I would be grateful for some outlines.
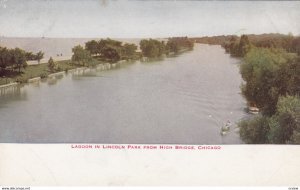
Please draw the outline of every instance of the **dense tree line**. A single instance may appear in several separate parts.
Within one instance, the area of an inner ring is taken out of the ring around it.
[[[149,40],[144,39],[140,41],[140,48],[142,52],[143,56],[152,58],[157,57],[159,57],[166,53],[166,46],[164,41],[161,41],[153,39],[149,39]]]
[[[21,68],[25,68],[27,65],[27,61],[32,60],[38,60],[39,63],[41,59],[42,59],[44,55],[41,51],[36,54],[34,54],[31,52],[27,52],[19,48],[9,49],[5,47],[0,47],[0,66],[1,70],[0,74],[3,75],[5,75],[5,71],[9,70],[10,71],[14,71],[17,69],[19,73],[21,72]]]
[[[169,38],[167,43],[166,45],[166,49],[170,52],[178,53],[181,49],[187,49],[192,50],[194,46],[194,44],[193,40],[189,39],[186,37],[172,37],[174,38]]]
[[[268,48],[272,48],[283,49],[291,53],[296,53],[300,56],[300,37],[298,36],[294,36],[291,34],[286,35],[282,34],[276,34],[270,33],[272,34],[258,34],[260,35],[251,34],[247,35],[248,40],[253,46],[257,47]],[[221,35],[223,36],[218,36],[195,38],[191,38],[194,40],[198,43],[201,43],[215,45],[221,45],[225,48],[227,52],[234,56],[241,57],[245,55],[241,55],[239,51],[239,46],[241,38],[246,35],[243,35],[240,37],[236,35]]]
[[[266,115],[271,115],[275,113],[276,109],[276,105],[279,97],[286,95],[298,95],[300,92],[300,65],[299,58],[293,54],[288,53],[283,50],[278,49],[260,48],[253,47],[246,55],[243,62],[240,67],[240,70],[242,77],[246,83],[242,87],[242,93],[246,98],[250,105],[254,105],[262,109],[263,113]]]
[[[194,38],[190,38],[193,40],[197,43],[200,43],[214,45],[222,45],[226,43],[227,42],[228,42],[233,38],[238,38],[238,36],[236,35],[220,35],[222,36],[217,36],[207,37],[209,36]]]
[[[277,46],[262,45],[262,41],[252,44],[248,37],[243,34],[237,43],[235,38],[225,46],[232,55],[236,56],[243,57],[243,61],[240,67],[241,76],[245,82],[242,86],[242,92],[250,106],[258,107],[261,111],[260,115],[249,120],[246,120],[239,123],[241,138],[247,143],[278,143],[282,144],[287,143],[300,143],[300,72],[300,57],[295,50],[299,45],[295,48],[292,42],[297,38],[291,40],[290,46],[283,43]]]
[[[153,58],[162,56],[163,54],[176,53],[177,53],[182,50],[186,49],[190,50],[193,49],[194,44],[192,40],[186,37],[175,37],[171,38],[168,38],[168,40],[166,44],[165,41],[161,41],[153,39],[145,39],[140,41],[140,48],[142,52],[143,56]]]
[[[288,96],[290,95],[280,97],[277,103],[276,112],[271,116],[260,115],[248,120],[241,121],[239,124],[240,130],[240,135],[243,140],[247,143],[258,144],[270,143],[277,144],[300,144],[300,100],[299,96]]]
[[[291,34],[286,35],[280,34],[263,34],[258,36],[254,35],[248,35],[248,37],[250,41],[253,45],[257,47],[272,48],[283,49],[291,53],[298,53],[296,54],[300,55],[300,36],[296,37]]]
[[[113,62],[118,61],[122,59],[135,59],[137,55],[136,54],[137,46],[134,44],[125,43],[124,45],[119,41],[113,40],[108,38],[106,39],[102,39],[98,41],[94,40],[93,40],[86,42],[85,46],[85,50],[89,52],[91,56],[97,56],[99,57]]]
[[[244,57],[249,50],[250,50],[251,46],[250,42],[247,35],[242,35],[241,38],[233,37],[231,38],[229,42],[226,42],[223,46],[225,49],[227,53],[229,53],[234,56],[239,57]]]

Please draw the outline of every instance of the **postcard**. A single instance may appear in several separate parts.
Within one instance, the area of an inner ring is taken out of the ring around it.
[[[0,0],[0,186],[4,189],[29,189],[38,186],[123,186],[219,186],[223,187],[244,186],[282,186],[290,190],[295,190],[299,188],[300,123],[300,1],[193,1],[87,0],[34,0],[30,1],[12,0]]]

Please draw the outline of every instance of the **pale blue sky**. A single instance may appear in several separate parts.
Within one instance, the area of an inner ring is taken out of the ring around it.
[[[104,37],[123,38],[146,37],[192,36],[194,36],[252,33],[287,33],[291,32],[295,35],[300,35],[300,1],[292,1],[288,2],[278,1],[228,1],[178,1],[173,0],[163,1],[152,1],[118,0],[106,1],[100,0],[0,0],[0,35],[4,36],[21,37]]]

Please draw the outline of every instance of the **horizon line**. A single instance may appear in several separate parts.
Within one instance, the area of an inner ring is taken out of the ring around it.
[[[193,35],[181,35],[171,36],[165,37],[167,36],[161,37],[138,37],[107,37],[109,36],[102,37],[98,36],[92,37],[76,37],[78,36],[70,37],[72,36],[64,37],[46,36],[12,36],[0,35],[0,38],[34,38],[53,39],[95,39],[105,39],[109,38],[114,39],[148,39],[152,38],[156,39],[159,38],[163,39],[175,37],[181,37],[196,38],[207,37],[226,36],[233,36],[252,35],[263,35],[270,34],[289,35],[290,33],[286,34],[285,33],[271,32],[269,33],[251,33],[233,34],[227,34],[209,35],[201,35],[197,36]],[[295,34],[291,33],[294,37],[300,37],[300,34]]]

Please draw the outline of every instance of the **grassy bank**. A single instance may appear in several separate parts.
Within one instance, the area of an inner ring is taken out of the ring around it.
[[[62,61],[56,61],[57,64],[59,69],[54,70],[50,70],[47,63],[40,64],[36,65],[32,65],[28,66],[24,69],[22,69],[20,73],[16,72],[10,72],[6,74],[6,77],[4,77],[0,78],[0,85],[3,85],[12,82],[19,82],[23,83],[27,82],[28,79],[38,77],[44,78],[48,76],[49,74],[57,72],[64,71],[77,68],[79,67],[83,67],[80,65],[72,64],[70,60],[64,60]],[[97,61],[97,63],[102,63],[99,61]]]

